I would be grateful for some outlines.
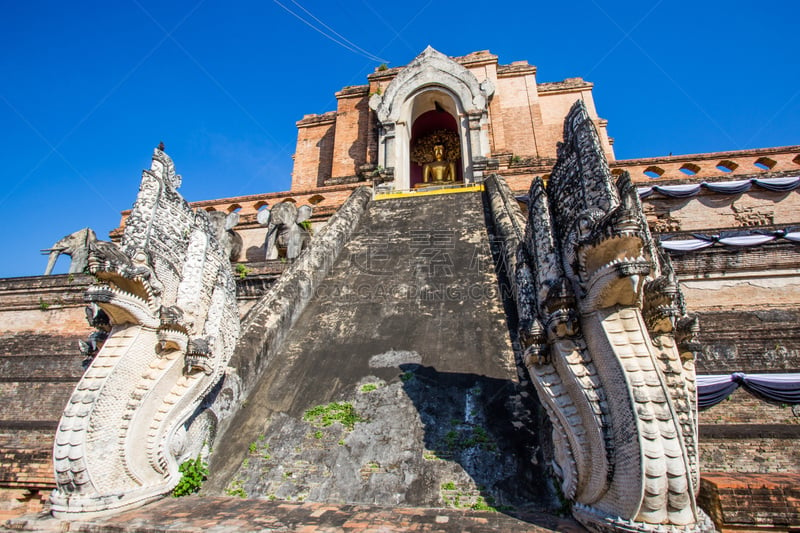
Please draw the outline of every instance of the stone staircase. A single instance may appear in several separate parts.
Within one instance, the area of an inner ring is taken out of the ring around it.
[[[269,360],[244,405],[215,444],[211,459],[211,476],[201,492],[207,496],[235,496],[280,501],[528,512],[552,509],[556,504],[546,480],[538,435],[539,417],[529,386],[518,378],[480,192],[463,193],[372,201],[358,227],[274,356]]]

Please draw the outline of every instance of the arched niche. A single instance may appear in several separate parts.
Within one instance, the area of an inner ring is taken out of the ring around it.
[[[378,165],[393,172],[395,187],[399,189],[411,188],[413,178],[410,157],[410,149],[416,121],[423,118],[427,112],[440,110],[452,117],[458,135],[461,141],[461,158],[458,172],[465,182],[472,182],[481,177],[474,164],[477,159],[485,159],[490,153],[487,125],[488,121],[488,102],[495,89],[489,80],[480,81],[469,70],[429,46],[391,81],[383,94],[374,94],[370,100],[370,106],[376,113],[379,124]]]
[[[445,155],[445,160],[454,161],[457,173],[457,181],[463,181],[465,158],[461,157],[464,147],[463,129],[458,122],[459,111],[453,98],[450,94],[435,87],[432,87],[422,91],[411,100],[411,128],[409,140],[409,148],[412,152],[414,147],[421,139],[438,132],[451,132],[458,140],[457,147]],[[423,170],[422,166],[414,162],[414,158],[409,156],[409,183],[411,187],[422,182]]]

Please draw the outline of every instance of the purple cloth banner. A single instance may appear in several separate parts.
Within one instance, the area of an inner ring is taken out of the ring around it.
[[[765,400],[779,403],[792,404],[800,404],[800,373],[772,374],[746,374],[738,372],[728,375],[697,375],[698,405],[700,409],[705,409],[717,404],[726,398],[740,386],[752,394]]]

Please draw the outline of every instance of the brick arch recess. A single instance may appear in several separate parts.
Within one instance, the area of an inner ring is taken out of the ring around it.
[[[411,143],[409,147],[413,147],[418,139],[434,131],[442,129],[450,130],[458,134],[457,124],[455,118],[449,113],[445,111],[430,110],[419,116],[415,121],[412,127]],[[410,160],[410,187],[422,182],[422,168],[423,167]],[[455,162],[457,177],[458,181],[463,181],[461,161],[459,157]]]

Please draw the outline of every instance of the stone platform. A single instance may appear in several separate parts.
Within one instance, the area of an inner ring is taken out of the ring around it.
[[[167,498],[144,507],[107,518],[84,521],[64,522],[46,515],[32,515],[8,521],[0,527],[0,531],[151,533],[163,531],[174,533],[207,533],[253,531],[296,532],[424,532],[481,533],[498,532],[509,533],[526,532],[539,533],[552,532],[575,533],[586,531],[571,519],[540,513],[521,514],[512,516],[503,513],[439,508],[386,508],[368,505],[343,505],[245,499],[229,497],[206,497],[190,496],[182,498]]]

